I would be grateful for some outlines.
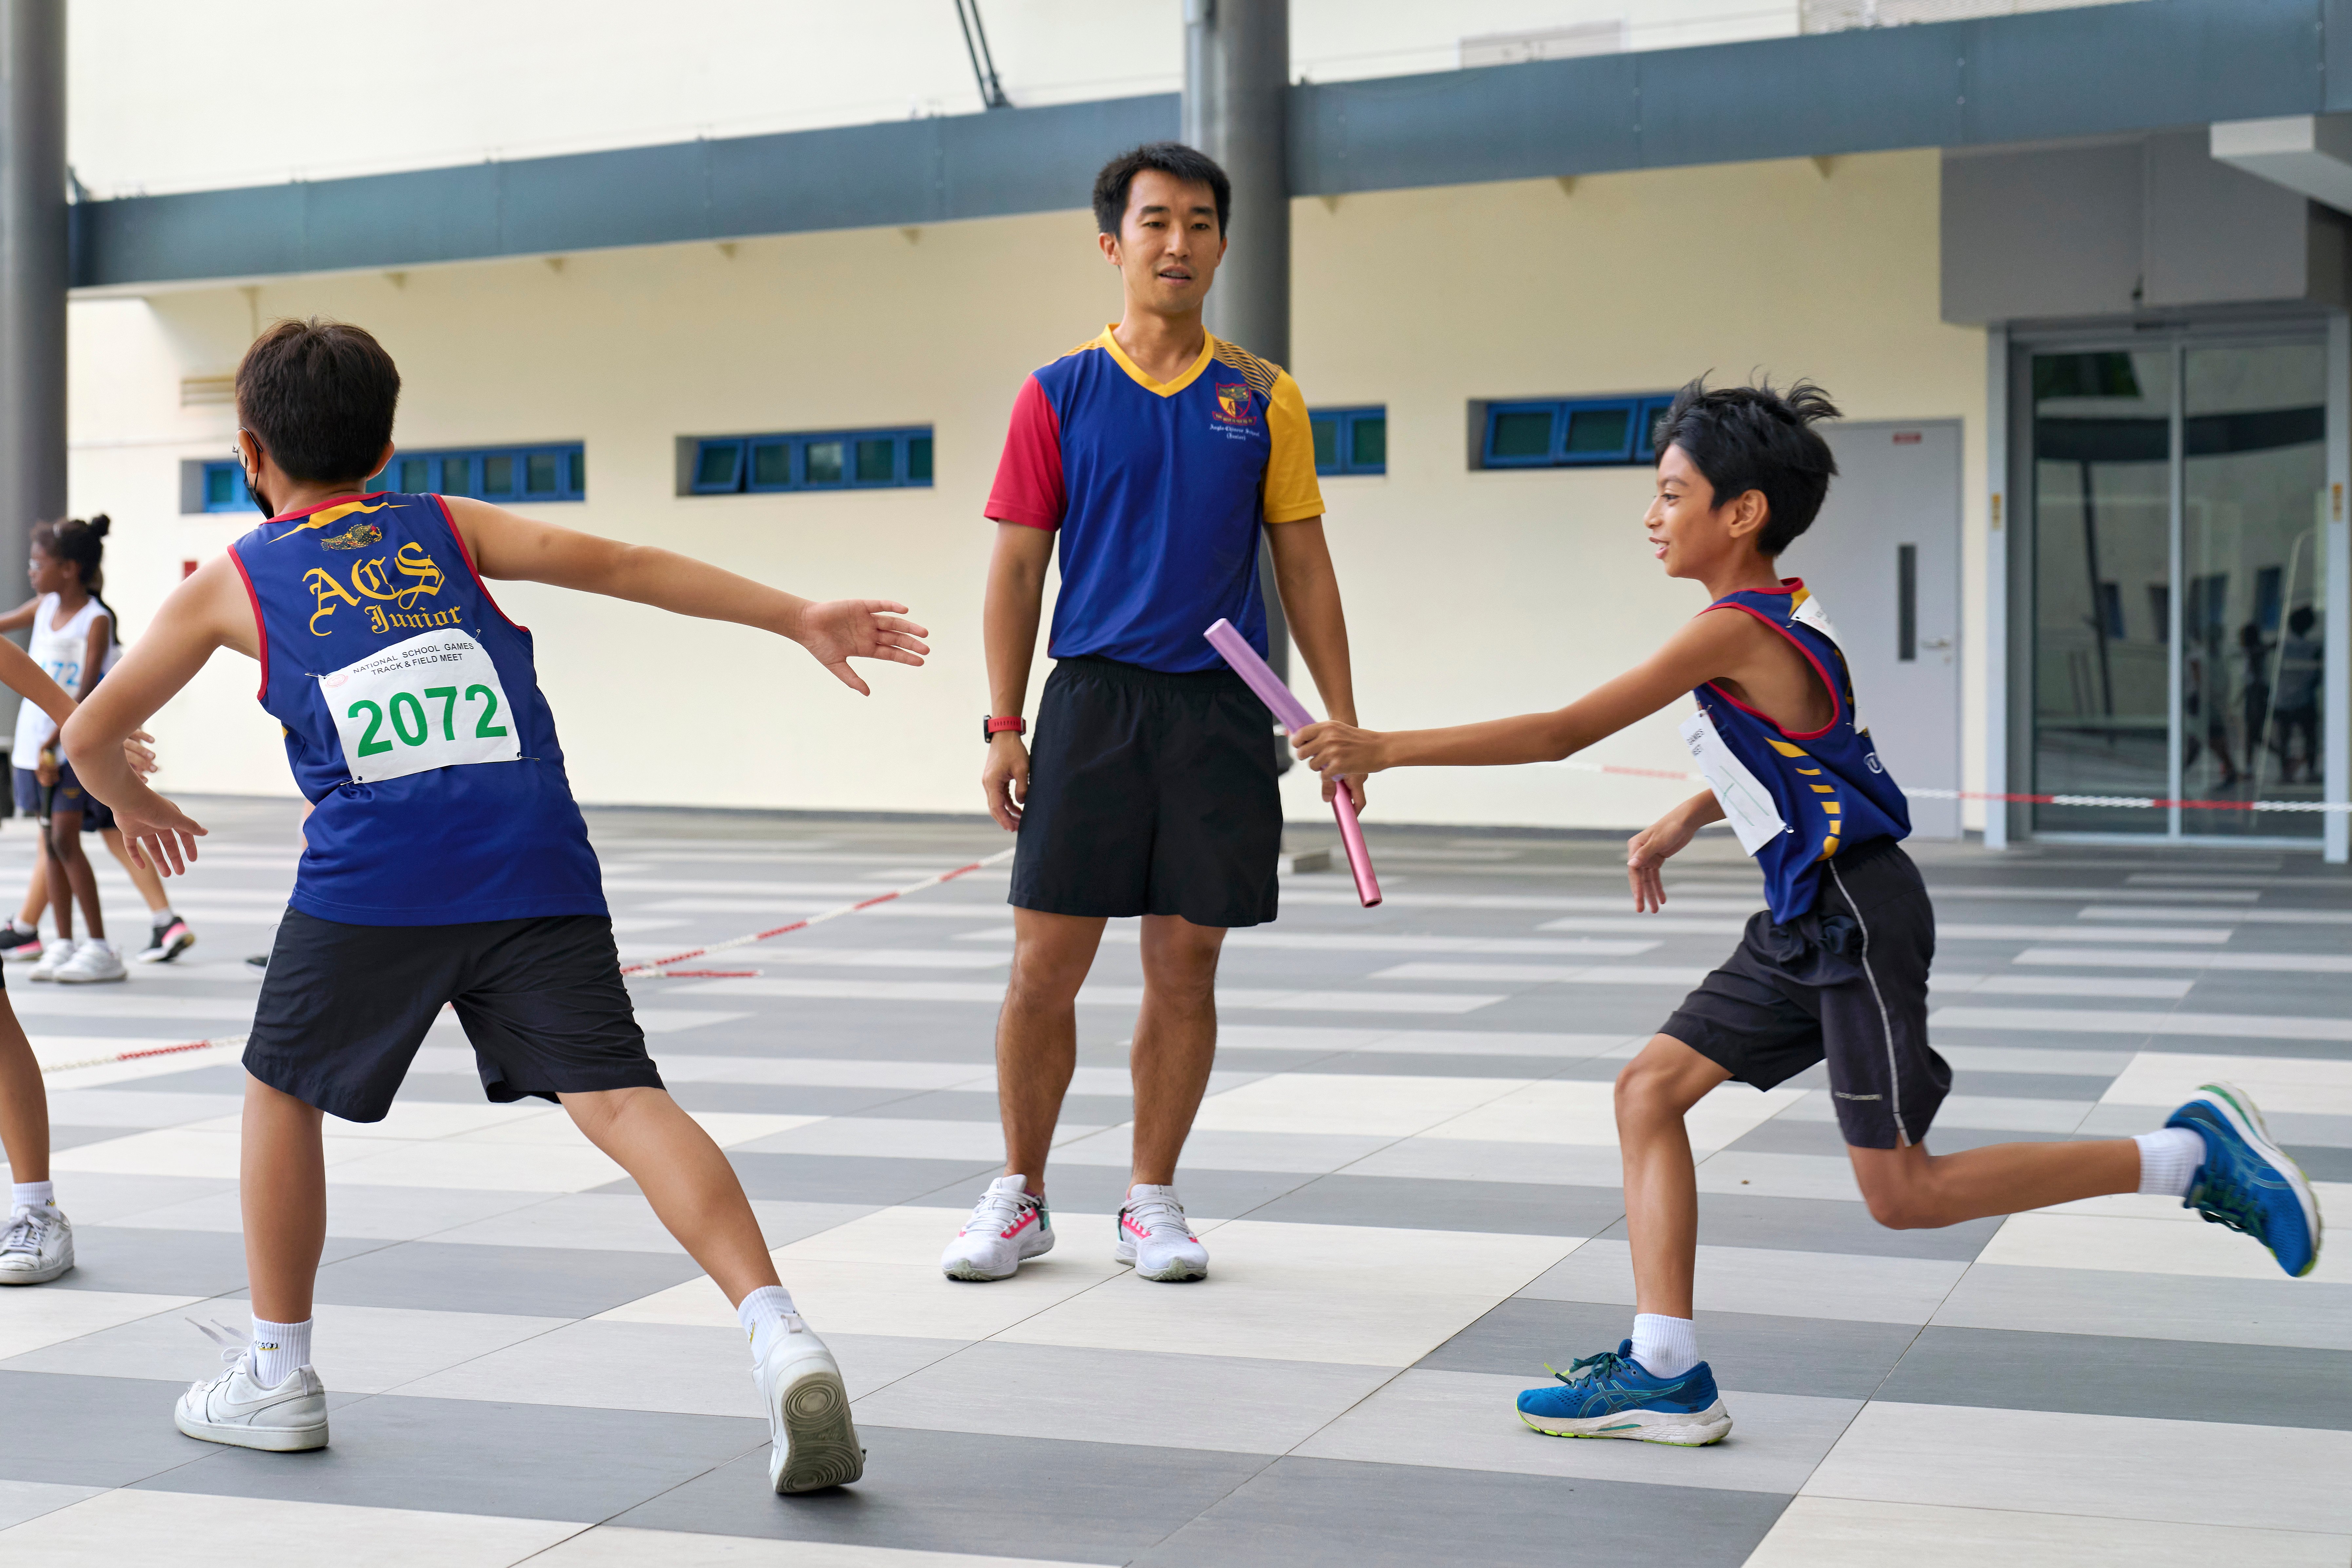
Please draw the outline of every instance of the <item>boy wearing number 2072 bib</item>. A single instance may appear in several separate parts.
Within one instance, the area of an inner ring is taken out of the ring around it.
[[[295,779],[315,809],[247,1044],[243,1203],[255,1329],[249,1344],[225,1335],[226,1369],[179,1398],[174,1422],[189,1437],[266,1450],[317,1449],[329,1440],[324,1387],[310,1363],[311,1298],[326,1226],[320,1114],[381,1121],[440,1008],[454,1005],[491,1100],[552,1100],[635,1181],[665,1224],[738,1307],[772,1426],[771,1484],[800,1492],[857,1479],[864,1466],[838,1366],[782,1290],[740,1183],[713,1141],[667,1094],[633,1016],[584,822],[572,796],[529,634],[501,612],[484,579],[524,578],[770,631],[797,642],[861,695],[850,656],[921,664],[923,631],[882,600],[814,604],[678,555],[569,531],[464,498],[373,492],[363,481],[389,462],[399,374],[377,342],[359,328],[315,321],[278,322],[250,347],[236,378],[239,458],[268,521],[184,581],[65,739],[88,789],[117,808],[121,828],[165,875],[180,869],[203,829],[137,780],[100,736],[134,729],[224,647],[258,659],[262,706],[281,723]]]

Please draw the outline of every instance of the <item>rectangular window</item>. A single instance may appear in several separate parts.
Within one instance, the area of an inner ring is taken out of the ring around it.
[[[1362,475],[1385,473],[1385,410],[1383,406],[1317,410],[1309,415],[1318,475]]]
[[[1480,466],[1491,468],[1594,467],[1654,463],[1657,430],[1673,399],[1669,394],[1612,397],[1491,403],[1486,408]]]
[[[818,433],[795,433],[692,438],[689,494],[768,493],[810,489],[929,487],[933,483],[933,434],[928,426]]]
[[[250,510],[254,504],[247,487],[241,465],[231,460],[204,464],[203,510],[206,512],[234,512]]]
[[[585,448],[576,443],[543,447],[403,451],[384,469],[368,481],[369,489],[478,497],[499,500],[575,501],[585,500]]]

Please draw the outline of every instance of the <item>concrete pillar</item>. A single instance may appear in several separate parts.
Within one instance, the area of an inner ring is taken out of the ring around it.
[[[65,120],[65,0],[0,0],[0,602],[13,602],[26,591],[21,577],[31,525],[38,519],[62,517],[67,502],[66,322],[68,259]]]
[[[1185,0],[1186,69],[1181,140],[1217,160],[1232,179],[1231,245],[1205,306],[1207,331],[1286,368],[1290,356],[1290,186],[1287,168],[1288,0]],[[1268,555],[1262,549],[1260,567],[1269,620],[1269,663],[1287,680],[1289,646]]]

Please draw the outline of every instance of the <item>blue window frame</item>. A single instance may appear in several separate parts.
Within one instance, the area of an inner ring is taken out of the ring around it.
[[[1623,466],[1654,462],[1656,424],[1672,402],[1671,394],[1603,398],[1496,402],[1486,405],[1480,465],[1488,468],[1534,468]]]
[[[230,461],[215,461],[203,464],[203,512],[236,512],[252,510],[255,505],[247,485],[241,464]]]
[[[1384,405],[1365,407],[1315,410],[1310,415],[1317,472],[1320,475],[1363,475],[1385,473],[1386,417]]]
[[[584,445],[571,443],[541,446],[396,451],[393,461],[368,481],[368,488],[411,493],[434,492],[510,502],[583,501],[585,498]],[[211,508],[208,473],[207,510]]]
[[[688,492],[698,495],[918,487],[929,487],[933,481],[933,433],[929,426],[773,434],[697,438],[688,477]]]

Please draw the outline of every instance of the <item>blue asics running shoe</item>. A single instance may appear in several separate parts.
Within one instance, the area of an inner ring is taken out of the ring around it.
[[[2166,1126],[2194,1129],[2205,1142],[2206,1158],[2194,1175],[2182,1206],[2195,1208],[2204,1219],[2250,1235],[2268,1247],[2289,1277],[2304,1277],[2315,1268],[2323,1228],[2315,1195],[2294,1162],[2271,1142],[2259,1111],[2246,1091],[2224,1083],[2207,1084],[2168,1118]]]
[[[1576,1360],[1565,1374],[1550,1368],[1560,1385],[1523,1390],[1517,1401],[1522,1421],[1538,1432],[1557,1436],[1631,1439],[1678,1446],[1706,1446],[1721,1441],[1733,1425],[1719,1397],[1710,1367],[1703,1361],[1675,1380],[1655,1377],[1633,1358],[1630,1339],[1616,1352]]]

